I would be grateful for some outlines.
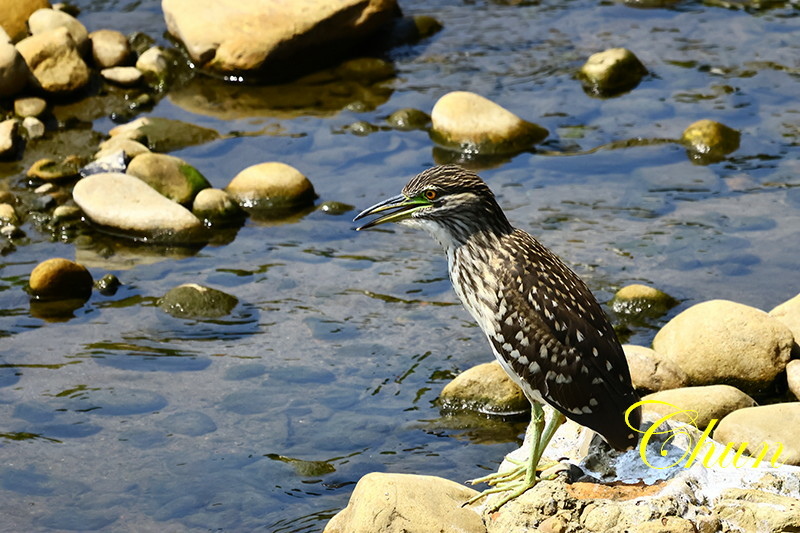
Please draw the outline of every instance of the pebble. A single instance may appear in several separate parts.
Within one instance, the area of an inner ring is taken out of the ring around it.
[[[92,32],[88,35],[91,42],[92,55],[95,65],[102,69],[124,65],[131,55],[131,49],[128,41],[124,34],[116,30],[103,29]]]
[[[30,275],[29,284],[32,295],[36,298],[42,300],[88,299],[91,294],[93,283],[92,277],[86,268],[79,264],[64,258],[53,258],[44,261],[36,266]]]
[[[65,28],[68,32],[78,50],[82,54],[88,51],[89,43],[89,35],[84,25],[74,17],[63,11],[45,8],[46,9],[39,9],[32,14],[28,20],[28,24],[31,34],[35,36],[60,28]]]
[[[81,57],[73,39],[65,27],[60,27],[24,39],[16,44],[17,48],[26,61],[38,86],[48,93],[59,94],[74,92],[86,86],[90,78],[90,72],[88,67]]]
[[[36,178],[47,181],[59,181],[74,178],[79,175],[80,161],[76,156],[67,156],[60,162],[45,158],[35,161],[27,172],[27,177]]]
[[[14,155],[20,139],[19,136],[19,122],[15,119],[8,119],[0,122],[0,159]]]
[[[545,139],[548,133],[544,128],[524,120],[492,101],[477,94],[464,91],[455,91],[442,96],[435,104],[431,113],[432,129],[430,133],[433,141],[447,149],[468,153],[493,154],[512,153],[526,149]]]
[[[765,462],[771,461],[776,451],[780,450],[779,463],[800,466],[800,402],[791,402],[753,407],[737,410],[722,419],[714,433],[714,441],[726,443],[734,442],[737,450],[741,443],[747,443],[747,453],[752,456],[756,456],[763,448],[764,442],[768,445],[770,451],[766,454]],[[778,443],[782,444],[782,449],[778,448]]]
[[[105,151],[96,155],[96,159],[92,161],[80,169],[80,176],[85,177],[95,174],[104,173],[124,173],[127,168],[128,159],[125,152],[122,149],[113,151]]]
[[[581,68],[578,76],[587,92],[594,95],[603,96],[612,96],[629,91],[637,86],[647,71],[643,64],[630,50],[623,48],[614,48],[592,54]]]
[[[760,310],[738,303],[722,300],[713,300],[697,304],[687,309],[668,322],[656,335],[653,342],[653,349],[682,369],[688,376],[690,385],[704,385],[720,383],[729,383],[749,393],[761,392],[771,387],[775,379],[784,369],[789,360],[794,340],[792,334],[784,324]]]
[[[26,62],[15,46],[7,42],[0,42],[0,98],[7,98],[19,93],[24,89],[28,82],[28,78],[30,73]]]
[[[43,122],[37,118],[32,116],[23,118],[22,127],[26,134],[28,139],[37,139],[44,136],[46,128]]]
[[[644,316],[651,317],[658,317],[663,315],[670,309],[679,303],[678,301],[659,289],[639,284],[632,284],[621,288],[615,294],[611,301],[612,309],[617,313],[631,316],[640,317]]]
[[[195,196],[192,207],[192,212],[199,218],[215,222],[229,221],[242,218],[243,213],[236,202],[224,190],[213,188],[207,188],[202,190]]]
[[[259,209],[268,208],[289,208],[306,206],[312,204],[316,196],[313,186],[309,180],[295,168],[281,162],[265,162],[248,167],[237,174],[225,189],[228,194],[243,207]]]
[[[519,386],[510,378],[497,361],[478,365],[467,370],[460,374],[444,387],[440,394],[439,400],[442,407],[447,410],[471,410],[486,414],[503,414],[507,415],[523,413],[530,411],[530,404]]]
[[[411,108],[405,108],[393,112],[387,119],[388,124],[393,128],[398,130],[405,131],[424,129],[431,121],[431,116],[422,111]]]
[[[137,60],[135,66],[148,77],[155,78],[156,81],[161,81],[167,76],[169,67],[169,62],[165,53],[160,47],[151,47],[142,53]]]
[[[677,415],[670,419],[681,422],[694,425],[703,432],[713,419],[720,420],[735,410],[755,406],[756,402],[748,395],[732,386],[719,384],[706,386],[677,388],[653,393],[643,397],[642,401],[659,402],[663,403],[651,403],[643,407],[645,413],[650,412],[654,413],[660,417],[672,414],[679,410],[694,412]]]
[[[237,298],[221,291],[193,283],[181,285],[170,290],[159,300],[158,305],[164,312],[179,318],[216,318],[229,315],[239,302]]]
[[[325,526],[323,533],[423,532],[457,531],[463,533],[487,533],[480,515],[470,507],[463,507],[464,502],[479,493],[456,482],[432,476],[372,472],[362,477],[354,489],[347,507],[335,515]]]
[[[78,218],[80,215],[80,210],[77,206],[71,205],[62,205],[55,208],[53,212],[53,220],[57,222],[60,221]]]
[[[128,87],[134,86],[140,83],[143,78],[143,73],[135,67],[118,66],[116,67],[105,68],[100,71],[100,76],[107,81],[121,86]]]
[[[108,273],[94,283],[94,287],[102,294],[105,296],[113,296],[121,285],[120,281],[115,275]]]
[[[39,117],[45,112],[47,105],[46,101],[44,99],[37,97],[24,97],[22,98],[17,98],[14,102],[14,110],[16,115],[22,118],[31,117]]]
[[[648,391],[652,392],[679,388],[688,385],[689,379],[685,372],[670,360],[662,356],[654,350],[643,346],[624,344],[623,348],[629,368],[634,388],[640,391]]]
[[[157,153],[147,152],[138,155],[131,160],[127,168],[127,174],[137,177],[152,187],[162,195],[180,204],[191,205],[194,198],[201,190],[211,186],[204,176],[192,166],[178,157]]]
[[[12,204],[6,203],[0,203],[0,222],[8,224],[18,225],[19,219],[14,208]]]
[[[712,163],[721,160],[727,155],[738,149],[740,142],[740,132],[713,120],[704,119],[693,123],[684,130],[681,137],[681,142],[685,145],[690,156],[693,160],[703,163]]]
[[[166,198],[144,182],[133,176],[117,173],[101,173],[86,177],[78,181],[73,190],[73,198],[90,220],[102,226],[107,226],[137,236],[144,236],[157,241],[172,241],[196,238],[196,233],[203,228],[202,222],[183,206]]]

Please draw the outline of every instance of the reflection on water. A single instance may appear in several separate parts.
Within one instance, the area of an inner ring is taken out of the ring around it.
[[[603,302],[622,284],[654,284],[683,302],[671,314],[703,299],[726,298],[768,309],[800,292],[796,271],[800,218],[797,111],[799,43],[786,38],[800,30],[796,7],[781,3],[730,10],[696,3],[640,10],[615,2],[400,2],[406,14],[434,15],[445,29],[418,44],[399,46],[385,60],[392,70],[368,76],[322,73],[288,85],[249,88],[197,77],[156,104],[150,114],[185,121],[223,133],[221,138],[174,152],[223,188],[240,169],[265,161],[284,161],[307,175],[320,196],[318,208],[276,221],[253,217],[201,247],[145,246],[80,228],[48,228],[33,215],[12,247],[2,247],[0,266],[0,508],[6,528],[18,531],[133,529],[140,531],[320,531],[327,519],[344,506],[357,479],[372,470],[432,474],[460,481],[493,471],[505,453],[518,446],[526,421],[439,411],[438,392],[457,373],[492,358],[486,340],[456,300],[446,276],[446,260],[435,241],[399,226],[358,234],[351,219],[358,210],[399,191],[410,176],[437,162],[456,160],[481,171],[514,224],[530,231],[572,264]],[[533,151],[494,160],[468,158],[434,147],[426,131],[386,128],[386,117],[403,108],[429,112],[437,99],[452,89],[475,91],[555,133]],[[30,270],[44,258],[71,257],[88,266],[95,280],[114,272],[123,284],[115,294],[96,293],[60,321],[50,321],[33,309],[24,290]],[[629,46],[653,74],[630,93],[608,100],[587,97],[572,75],[589,54],[614,46]],[[222,290],[240,301],[231,315],[215,320],[179,320],[159,310],[156,301],[171,289],[189,281]],[[695,164],[674,141],[688,125],[703,117],[719,121],[742,132],[740,148],[721,162]],[[161,40],[160,2],[77,1],[90,28],[149,29]],[[73,110],[84,128],[52,137],[68,153],[91,153],[122,103],[114,93],[91,104],[58,106],[59,117]],[[0,190],[12,189],[27,200],[38,196],[23,174],[35,159],[47,155],[41,144],[30,143],[23,162],[0,162]],[[629,341],[648,345],[665,318],[615,322]]]

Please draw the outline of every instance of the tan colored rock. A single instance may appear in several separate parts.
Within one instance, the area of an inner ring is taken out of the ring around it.
[[[90,72],[80,55],[72,38],[66,28],[60,27],[27,38],[17,44],[17,49],[24,58],[33,74],[36,83],[44,90],[50,93],[67,93],[81,89],[88,83]]]
[[[25,132],[28,139],[36,139],[42,137],[44,134],[46,129],[44,123],[40,120],[38,118],[29,116],[24,118],[22,122],[22,128]]]
[[[105,156],[122,151],[130,158],[134,158],[141,154],[150,152],[149,148],[137,141],[121,136],[115,136],[103,142],[99,145],[99,149],[93,158],[99,159]]]
[[[32,13],[41,8],[49,8],[50,4],[48,0],[0,0],[0,24],[14,43],[27,35],[27,22]]]
[[[323,0],[295,0],[291,2],[254,0],[163,0],[162,4],[168,31],[183,43],[192,58],[198,65],[224,72],[247,71],[257,70],[275,62],[302,61],[304,54],[328,53],[340,46],[345,48],[371,34],[398,14],[397,0],[342,0],[334,2]]]
[[[693,425],[702,431],[706,429],[713,419],[719,420],[736,410],[755,406],[756,402],[751,397],[734,387],[727,385],[708,385],[710,386],[687,387],[657,392],[643,397],[642,401],[653,402],[647,404],[644,408],[644,413],[654,413],[660,417],[676,413],[680,411],[690,411],[687,413],[682,413],[671,418],[673,420]]]
[[[0,122],[0,158],[7,157],[13,154],[19,142],[19,122],[15,119],[8,119]]]
[[[748,393],[761,391],[767,388],[784,369],[789,360],[794,340],[790,331],[784,324],[760,310],[738,303],[721,300],[712,300],[695,305],[676,316],[659,331],[653,342],[653,348],[666,358],[672,361],[687,374],[691,385],[702,385],[723,383],[735,386]]]
[[[608,96],[614,95],[631,90],[637,86],[643,76],[647,74],[647,70],[641,62],[631,51],[624,48],[613,48],[591,55],[581,68],[578,76],[587,91],[593,94]]]
[[[23,118],[30,117],[37,117],[43,114],[46,109],[47,105],[46,101],[44,99],[36,97],[26,97],[22,98],[19,98],[14,101],[14,109],[16,115]]]
[[[623,348],[628,364],[634,388],[641,391],[649,391],[653,392],[683,387],[688,384],[688,376],[675,364],[652,349],[642,346],[626,344]]]
[[[135,67],[118,66],[102,69],[99,74],[107,81],[121,86],[128,87],[139,84],[143,78],[143,73]]]
[[[631,529],[631,533],[698,533],[695,525],[689,520],[675,516],[668,516],[648,521],[637,525]]]
[[[794,349],[796,358],[800,358],[800,329],[800,293],[796,296],[772,309],[769,314],[783,323],[790,329],[795,339],[795,344]]]
[[[19,225],[19,219],[14,208],[12,204],[6,203],[0,203],[0,223],[8,224]]]
[[[92,56],[97,67],[102,68],[107,68],[120,66],[124,65],[131,55],[131,50],[130,45],[125,35],[120,32],[115,30],[102,29],[92,32],[89,37],[91,44]]]
[[[486,414],[513,414],[530,411],[530,404],[519,386],[510,378],[497,361],[478,365],[461,373],[443,388],[439,398],[443,408],[454,410],[472,410]]]
[[[82,54],[88,51],[89,43],[89,36],[88,32],[83,24],[71,15],[63,11],[47,8],[43,8],[33,12],[27,22],[32,35],[37,35],[45,33],[58,28],[66,28],[75,44],[77,48]]]
[[[736,450],[742,444],[746,445],[746,453],[752,456],[757,456],[763,450],[765,443],[768,448],[764,461],[769,464],[778,452],[778,463],[796,466],[800,465],[800,402],[793,402],[753,407],[737,410],[722,419],[713,435],[715,441],[725,443],[734,443]]]
[[[347,507],[332,518],[325,527],[324,533],[428,533],[441,532],[486,533],[486,528],[479,514],[470,507],[462,507],[463,503],[478,492],[451,481],[432,476],[401,474],[370,473],[360,479],[354,490]]]
[[[237,174],[225,189],[227,193],[245,208],[284,207],[293,207],[311,204],[316,197],[313,186],[309,180],[295,168],[280,162],[266,162],[248,167]]]
[[[192,166],[178,157],[150,152],[146,152],[136,156],[130,161],[126,173],[136,177],[142,180],[164,196],[180,204],[189,205],[200,190],[211,186],[203,175]]]
[[[800,400],[800,360],[792,360],[787,364],[786,369],[788,387],[790,391],[795,397],[796,399]]]
[[[751,489],[734,489],[725,490],[715,507],[714,513],[722,522],[736,527],[736,531],[775,533],[782,533],[800,530],[800,500],[789,497]]]
[[[93,284],[93,278],[86,268],[79,264],[64,258],[53,258],[45,261],[36,266],[30,275],[29,284],[31,292],[37,299],[48,300],[81,298],[86,299],[90,296]]]
[[[67,156],[61,162],[46,158],[40,159],[33,163],[26,173],[28,177],[36,178],[48,181],[57,181],[69,179],[77,177],[80,169],[80,159],[75,156]]]
[[[22,91],[28,82],[30,71],[24,59],[15,46],[9,43],[0,42],[0,98],[4,98],[12,96]]]
[[[740,141],[740,132],[713,120],[703,119],[693,123],[684,130],[681,141],[687,148],[691,157],[702,162],[714,162],[720,160],[726,155],[738,149]]]
[[[136,62],[136,68],[143,72],[147,76],[153,77],[157,80],[163,80],[167,75],[169,64],[167,57],[163,50],[159,47],[151,47],[140,55]]]
[[[612,299],[611,304],[613,310],[617,313],[638,316],[642,315],[651,316],[660,316],[679,303],[673,297],[658,289],[640,284],[632,284],[621,288],[616,293]]]
[[[544,128],[524,120],[501,106],[484,97],[474,93],[463,91],[455,91],[442,96],[434,106],[431,115],[432,127],[431,136],[434,141],[446,148],[465,152],[489,154],[511,153],[528,148],[546,137],[548,133]]]
[[[89,219],[99,225],[109,227],[136,237],[143,235],[150,237],[154,240],[182,240],[186,237],[191,237],[204,228],[202,222],[183,206],[164,197],[143,181],[133,176],[117,173],[100,173],[81,179],[73,189],[73,198]]]
[[[238,205],[224,190],[212,188],[207,188],[200,191],[193,200],[192,211],[199,218],[214,221],[223,221],[241,217],[242,212]]]

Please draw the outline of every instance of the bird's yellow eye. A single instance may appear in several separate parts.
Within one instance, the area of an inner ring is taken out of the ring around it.
[[[423,193],[425,198],[430,201],[432,201],[436,199],[438,195],[436,191],[431,189],[428,189]]]

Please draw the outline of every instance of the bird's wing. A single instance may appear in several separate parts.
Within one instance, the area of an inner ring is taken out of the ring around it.
[[[624,354],[611,325],[587,286],[559,259],[526,233],[517,230],[511,237],[518,242],[504,249],[514,251],[515,256],[510,256],[499,262],[496,274],[503,290],[498,290],[499,306],[499,334],[489,338],[495,349],[521,378],[541,394],[544,400],[567,417],[600,433],[616,448],[625,449],[636,442],[625,422],[624,411],[638,399],[631,385],[629,371]]]

